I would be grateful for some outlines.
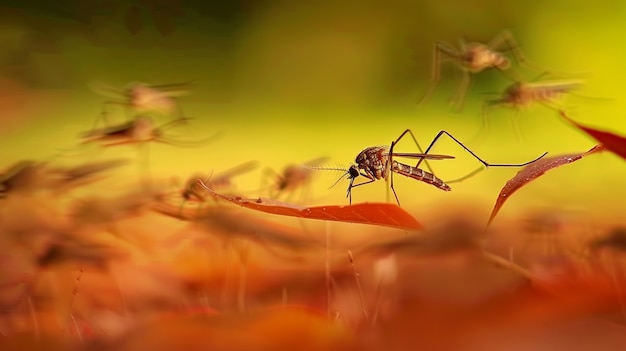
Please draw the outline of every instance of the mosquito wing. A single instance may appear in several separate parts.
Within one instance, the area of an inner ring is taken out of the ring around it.
[[[308,168],[309,167],[318,167],[322,165],[328,161],[330,159],[327,157],[320,157],[304,162],[302,165]]]
[[[80,138],[99,138],[108,136],[123,135],[127,134],[133,129],[135,125],[135,121],[128,121],[130,122],[125,122],[121,124],[94,130],[84,132],[80,134]]]
[[[434,154],[412,153],[397,153],[396,152],[392,153],[393,158],[394,157],[398,157],[411,158],[418,159],[435,160],[454,159],[455,157],[450,155]]]
[[[101,96],[117,100],[125,100],[125,96],[123,90],[112,86],[102,82],[95,81],[88,84],[89,87],[92,91]]]
[[[167,84],[144,84],[144,86],[152,90],[156,91],[162,95],[168,97],[178,97],[182,96],[187,95],[191,92],[192,88],[192,81],[188,82]]]
[[[256,161],[249,161],[233,167],[229,169],[218,174],[215,178],[224,179],[224,178],[228,178],[249,172],[253,170],[258,166],[258,162]]]
[[[585,80],[575,79],[569,80],[555,80],[534,82],[530,83],[526,83],[526,86],[532,89],[547,89],[553,91],[564,92],[568,92],[575,89],[579,88],[585,84]]]

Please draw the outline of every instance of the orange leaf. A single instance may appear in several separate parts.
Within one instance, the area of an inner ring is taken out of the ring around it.
[[[570,123],[579,129],[591,136],[602,144],[608,150],[616,154],[625,159],[626,159],[626,138],[609,132],[598,130],[579,124],[571,119],[566,115],[564,111],[560,111],[560,115]]]
[[[130,5],[125,15],[124,21],[126,27],[131,34],[134,35],[138,34],[143,28],[143,22],[141,16],[141,10],[139,6],[135,5]]]
[[[571,163],[580,159],[587,155],[605,150],[604,145],[597,145],[588,151],[583,153],[575,154],[568,154],[555,156],[541,159],[522,168],[513,178],[508,181],[502,189],[497,199],[488,222],[491,223],[507,199],[519,189],[533,180],[541,176],[546,172],[552,169]]]
[[[250,209],[273,214],[311,219],[377,225],[393,227],[403,229],[417,230],[422,229],[421,224],[411,215],[395,204],[381,203],[368,203],[356,204],[348,206],[330,206],[302,207],[270,199],[263,198],[253,199],[247,199],[219,194],[210,189],[200,180],[198,180],[200,185],[214,196]]]

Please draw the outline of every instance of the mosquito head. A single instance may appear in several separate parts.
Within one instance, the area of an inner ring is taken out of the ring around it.
[[[360,174],[358,167],[355,165],[351,165],[347,171],[348,177],[348,179],[352,180],[358,177]]]

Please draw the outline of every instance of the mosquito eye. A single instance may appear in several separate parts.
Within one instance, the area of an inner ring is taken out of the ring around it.
[[[351,167],[350,167],[348,171],[350,175],[350,178],[355,178],[359,176],[360,174],[357,168],[353,166]]]

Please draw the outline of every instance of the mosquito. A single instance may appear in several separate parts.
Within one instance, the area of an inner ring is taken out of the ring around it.
[[[216,189],[231,186],[233,177],[249,172],[255,169],[258,165],[258,161],[249,161],[233,167],[214,176],[212,175],[205,180],[205,184],[212,189]],[[186,183],[180,194],[183,199],[180,209],[181,212],[187,202],[197,202],[199,207],[206,202],[205,190],[203,188],[198,182],[197,180],[203,178],[203,176],[197,175],[193,175]]]
[[[167,116],[174,116],[174,120],[183,118],[184,114],[176,98],[189,94],[191,83],[180,83],[157,85],[152,85],[141,82],[131,82],[121,89],[116,88],[102,83],[92,83],[90,86],[95,92],[111,99],[103,102],[101,115],[95,122],[93,128],[96,128],[101,119],[108,124],[108,108],[115,106],[124,108],[127,115],[130,109],[134,112],[134,115],[142,115],[150,113],[155,113]]]
[[[464,38],[459,38],[460,44],[458,49],[446,42],[440,41],[436,41],[433,53],[433,61],[431,82],[426,92],[419,101],[418,105],[430,97],[440,80],[441,70],[441,65],[444,61],[452,61],[461,69],[463,76],[459,87],[453,97],[452,102],[456,107],[460,108],[470,84],[471,79],[470,75],[479,73],[489,69],[496,69],[502,72],[509,70],[511,66],[511,59],[503,52],[510,51],[517,64],[535,67],[527,62],[511,32],[507,31],[503,31],[494,38],[487,44],[476,42],[469,42]]]
[[[140,156],[142,159],[139,165],[140,172],[147,182],[150,178],[149,173],[149,160],[147,145],[148,142],[155,142],[183,148],[190,147],[198,147],[210,143],[220,135],[219,132],[209,137],[198,140],[178,140],[170,136],[166,136],[165,131],[179,124],[186,122],[189,118],[182,118],[157,126],[149,116],[140,116],[131,121],[109,127],[86,132],[81,135],[82,141],[81,145],[88,144],[99,144],[103,147],[109,147],[125,145],[136,145],[139,149]]]
[[[584,80],[578,79],[570,79],[568,80],[536,80],[532,82],[527,82],[517,81],[506,87],[500,98],[485,101],[482,110],[482,123],[480,135],[484,133],[488,127],[488,120],[487,115],[489,110],[495,106],[506,106],[514,109],[516,116],[520,111],[528,109],[532,104],[540,104],[556,111],[561,109],[560,101],[565,94],[570,94],[575,90],[585,84]],[[518,141],[522,139],[516,122],[517,119],[515,117],[512,122]]]
[[[394,187],[393,173],[396,173],[434,186],[442,191],[451,191],[449,184],[467,179],[488,167],[523,167],[544,157],[548,152],[533,160],[518,164],[492,164],[482,159],[447,131],[441,130],[434,138],[426,150],[423,152],[412,131],[408,128],[389,146],[379,146],[369,147],[360,152],[355,159],[355,163],[345,170],[345,174],[338,179],[335,184],[345,177],[350,181],[347,190],[347,197],[352,205],[352,188],[368,184],[382,179],[390,181],[390,187],[399,206],[400,202]],[[476,159],[484,166],[477,169],[458,179],[446,182],[435,175],[427,160],[440,160],[456,158],[450,155],[429,154],[429,152],[443,134],[450,138]],[[395,147],[408,133],[419,148],[420,153],[402,153],[394,152]],[[394,160],[395,157],[419,159],[414,167]],[[362,176],[368,180],[358,184],[354,184],[355,179]],[[418,168],[423,161],[426,165],[428,171]]]
[[[12,165],[6,170],[0,173],[0,199],[6,198],[9,194],[14,192],[19,189],[23,188],[25,185],[27,188],[40,165],[34,161],[30,160],[23,160]]]
[[[151,118],[147,116],[140,116],[134,120],[109,127],[90,131],[82,134],[83,144],[98,142],[107,147],[128,144],[135,144],[145,142],[157,142],[179,147],[189,147],[200,146],[213,140],[219,133],[210,137],[201,140],[191,141],[176,140],[165,136],[165,130],[190,120],[189,118],[181,118],[164,124],[160,126],[156,126]]]
[[[327,157],[321,157],[306,162],[302,164],[291,164],[285,167],[281,173],[278,173],[268,167],[265,171],[265,176],[273,176],[275,182],[272,187],[275,192],[269,196],[276,199],[285,192],[293,192],[299,188],[303,188],[302,197],[304,197],[306,193],[306,187],[310,184],[315,166],[321,164],[327,160]]]

